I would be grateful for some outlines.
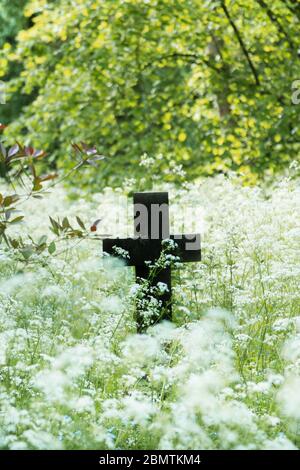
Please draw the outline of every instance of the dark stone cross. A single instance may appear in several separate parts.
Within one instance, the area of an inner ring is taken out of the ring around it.
[[[151,319],[152,324],[163,319],[171,320],[172,316],[171,295],[172,297],[171,284],[171,267],[165,267],[158,269],[153,269],[149,264],[153,265],[160,257],[164,248],[163,240],[174,240],[174,248],[167,252],[178,257],[180,262],[195,262],[201,260],[200,239],[200,234],[170,235],[169,224],[169,201],[167,192],[141,192],[133,194],[134,204],[134,238],[129,238],[123,239],[119,238],[113,239],[108,238],[103,240],[103,251],[108,254],[122,258],[128,266],[135,266],[137,281],[148,280],[149,284],[149,289],[159,283],[163,283],[168,287],[159,297],[161,304],[161,312],[158,318]],[[137,325],[137,329],[140,333],[145,327],[143,320],[143,313],[137,305],[136,319]],[[126,258],[121,254],[124,249],[128,254]]]

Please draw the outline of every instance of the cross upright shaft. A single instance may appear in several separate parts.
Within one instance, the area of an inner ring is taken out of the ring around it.
[[[138,192],[133,195],[134,205],[134,233],[136,237],[149,240],[160,239],[158,240],[168,239],[170,234],[169,219],[169,200],[167,192]]]
[[[134,194],[134,238],[120,239],[107,239],[103,240],[103,251],[111,255],[119,256],[115,248],[120,248],[128,252],[128,258],[124,260],[128,266],[135,266],[138,283],[142,279],[149,279],[151,273],[151,279],[150,288],[160,282],[165,284],[167,288],[159,297],[161,304],[161,311],[159,317],[151,319],[151,324],[163,319],[172,320],[171,294],[171,268],[167,267],[153,270],[148,266],[147,261],[154,263],[158,260],[162,252],[162,244],[163,240],[170,239],[174,240],[176,244],[176,248],[173,254],[179,257],[180,261],[185,262],[198,261],[201,259],[200,244],[200,235],[196,234],[180,235],[170,235],[169,220],[169,208],[168,193],[164,192],[140,192]],[[143,319],[143,309],[137,307],[136,318],[138,331],[142,331],[145,327]],[[152,293],[148,292],[145,297],[150,299]]]
[[[164,192],[158,193],[146,193],[140,192],[134,194],[134,228],[135,236],[142,239],[151,240],[152,244],[148,247],[152,251],[150,260],[154,254],[154,260],[159,259],[159,254],[155,252],[155,245],[153,242],[158,241],[156,246],[161,252],[161,240],[169,238],[170,234],[169,221],[169,202],[168,193]],[[171,268],[167,267],[156,272],[151,281],[151,285],[155,286],[159,283],[165,284],[167,288],[158,299],[162,302],[161,317],[167,320],[172,320],[171,289]],[[151,268],[144,263],[141,265],[136,265],[136,277],[142,279],[149,279]],[[137,325],[143,325],[143,312],[137,309],[136,315]]]

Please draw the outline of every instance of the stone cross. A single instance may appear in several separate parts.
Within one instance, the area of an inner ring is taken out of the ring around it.
[[[159,296],[161,307],[159,317],[151,319],[150,323],[155,323],[164,319],[172,320],[172,308],[171,301],[172,297],[171,282],[171,267],[152,268],[149,264],[153,265],[161,256],[165,246],[164,240],[174,240],[173,247],[168,253],[178,257],[178,261],[183,262],[195,262],[201,260],[200,239],[200,234],[170,235],[169,222],[169,201],[167,192],[139,192],[133,194],[134,204],[134,238],[119,238],[114,239],[108,238],[103,240],[103,251],[108,254],[122,258],[128,266],[135,266],[137,280],[138,284],[144,280],[148,280],[149,292],[146,297],[150,298],[150,289],[160,283],[164,284],[165,289]],[[138,332],[142,332],[145,328],[143,320],[143,313],[139,307],[137,307],[136,318]],[[125,259],[123,250],[128,253]]]

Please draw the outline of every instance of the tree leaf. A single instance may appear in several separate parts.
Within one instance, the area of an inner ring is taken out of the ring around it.
[[[19,222],[23,220],[24,218],[24,216],[19,216],[14,219],[10,221],[10,224],[14,224]]]
[[[26,247],[21,250],[21,252],[22,254],[25,259],[26,260],[27,260],[31,257],[34,252],[33,248],[29,246]]]
[[[56,250],[56,245],[54,241],[52,241],[48,247],[48,250],[49,254],[53,254]]]
[[[17,195],[9,195],[4,198],[3,203],[4,207],[8,207],[15,202],[17,202],[19,200],[19,196]]]
[[[37,178],[34,178],[33,185],[33,190],[34,192],[38,191],[42,189],[42,186],[41,181],[39,177],[35,177]]]
[[[62,227],[65,229],[71,228],[69,221],[67,217],[64,217],[62,223]]]
[[[39,247],[40,246],[45,244],[47,240],[47,236],[46,235],[42,235],[44,236],[41,236],[38,242]]]
[[[84,230],[85,230],[85,226],[83,222],[78,215],[77,217],[76,215],[76,219],[79,226]]]

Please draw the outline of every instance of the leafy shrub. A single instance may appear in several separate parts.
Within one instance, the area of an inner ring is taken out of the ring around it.
[[[173,0],[148,1],[94,0],[62,0],[56,1],[32,0],[26,5],[25,14],[33,23],[18,34],[16,48],[11,47],[3,52],[6,61],[19,63],[23,68],[18,79],[8,83],[8,95],[29,95],[31,102],[10,125],[8,131],[11,136],[25,134],[35,146],[44,148],[63,166],[72,166],[72,162],[66,158],[66,144],[75,139],[96,142],[103,153],[113,157],[104,172],[100,174],[92,169],[84,175],[86,185],[120,184],[128,170],[136,176],[144,176],[137,164],[139,156],[146,152],[151,157],[162,154],[159,167],[166,181],[177,179],[166,171],[173,162],[184,167],[190,180],[202,174],[223,173],[234,169],[249,183],[282,169],[293,159],[299,158],[299,144],[298,107],[292,104],[292,83],[299,79],[299,8],[296,3],[274,0],[270,6],[265,2],[254,0],[227,2],[219,0],[178,2]]]

